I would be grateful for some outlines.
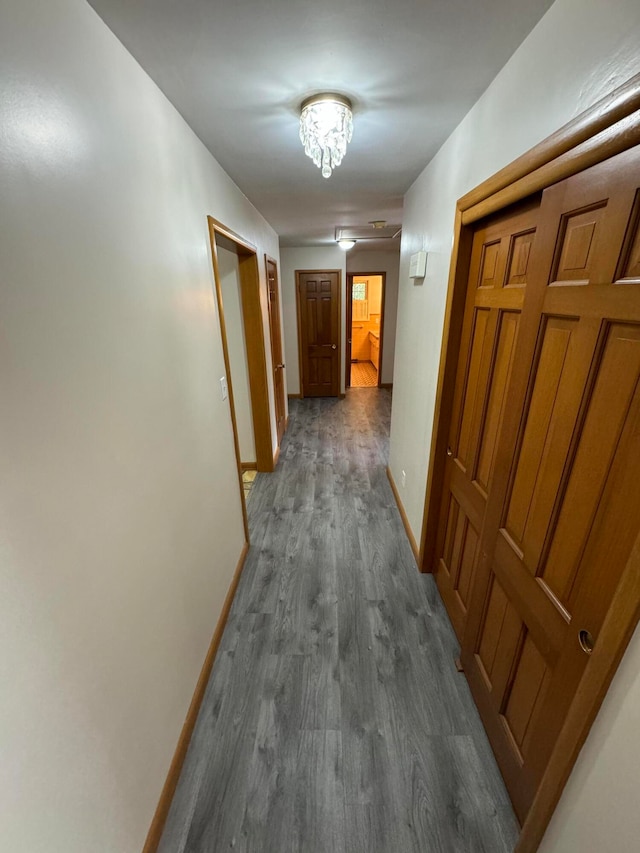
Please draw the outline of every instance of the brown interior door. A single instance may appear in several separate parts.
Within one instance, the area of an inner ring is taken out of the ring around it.
[[[479,541],[494,464],[497,437],[503,414],[506,389],[512,367],[517,330],[527,287],[532,243],[535,236],[540,199],[536,199],[477,228],[473,242],[462,339],[449,441],[434,570],[438,585],[458,637],[462,640],[465,628]]]
[[[463,639],[463,665],[519,818],[524,820],[577,687],[640,528],[640,203],[640,152],[636,148],[557,184],[543,193],[516,345],[505,379],[508,383],[492,463],[475,469],[489,481],[482,529],[476,549],[475,575]],[[488,390],[477,440],[482,447],[495,419]],[[499,342],[493,344],[493,373],[501,363]],[[501,309],[496,325],[504,325],[508,309]]]
[[[308,272],[297,272],[299,335],[302,391],[303,396],[340,396],[340,316],[339,271],[330,271]]]
[[[284,363],[282,353],[282,341],[280,317],[279,290],[277,268],[276,262],[267,257],[266,261],[269,301],[269,317],[274,388],[277,435],[278,446],[280,445],[285,429]]]

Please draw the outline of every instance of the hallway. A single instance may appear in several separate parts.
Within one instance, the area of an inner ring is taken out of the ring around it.
[[[391,398],[387,391],[349,390],[346,399],[292,400],[289,425],[275,474],[258,474],[248,506],[252,544],[159,849],[163,853],[211,853],[221,850],[328,853],[438,851],[467,853],[511,851],[517,838],[517,825],[464,677],[455,671],[456,641],[431,577],[418,574],[386,476]]]

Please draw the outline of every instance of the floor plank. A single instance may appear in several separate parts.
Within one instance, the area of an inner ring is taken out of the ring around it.
[[[463,675],[455,672],[456,639],[432,578],[418,573],[386,475],[391,394],[373,389],[351,389],[345,399],[290,400],[290,420],[275,473],[256,476],[248,505],[252,543],[159,849],[160,853],[210,853],[225,850],[284,853],[408,853],[412,851],[509,853],[517,842],[518,826]]]

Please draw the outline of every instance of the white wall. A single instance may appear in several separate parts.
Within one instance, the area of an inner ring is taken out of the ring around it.
[[[336,245],[325,247],[282,248],[280,252],[281,266],[280,270],[283,320],[284,326],[286,377],[288,394],[296,395],[300,393],[300,386],[296,297],[295,270],[328,270],[339,269],[341,273],[340,309],[341,313],[341,393],[345,390],[345,376],[344,365],[345,361],[346,333],[344,320],[345,314],[346,284],[346,253]]]
[[[221,401],[218,381],[224,372],[206,221],[209,213],[277,259],[276,234],[241,194],[164,97],[84,0],[5,0],[0,7],[0,531],[0,848],[13,853],[140,853],[219,613],[242,547],[243,531],[228,404]]]
[[[393,383],[395,349],[400,257],[398,251],[379,251],[359,250],[357,245],[347,255],[347,273],[370,272],[386,272],[384,319],[384,334],[381,377],[383,383]]]
[[[401,482],[400,471],[407,470],[406,487],[399,492],[416,539],[420,537],[448,275],[452,243],[455,203],[458,198],[640,70],[640,3],[636,0],[614,0],[586,3],[582,0],[557,0],[407,193],[404,208],[390,456],[390,466],[397,483]],[[639,698],[640,636],[635,636],[624,663],[630,674],[617,679],[608,705],[620,706],[598,716],[582,756],[580,768],[569,781],[550,836],[546,849],[564,853],[575,850],[625,850],[626,839],[638,836],[638,810],[632,806],[623,815],[615,804],[629,802],[627,770],[640,764],[637,712]],[[408,279],[409,256],[421,248],[429,251],[427,274],[423,285],[415,286]],[[580,825],[599,823],[607,828],[602,845],[587,839]],[[620,773],[615,769],[626,744],[627,754]]]
[[[241,296],[241,287],[238,254],[217,245],[218,267],[221,288],[231,376],[241,461],[245,463],[256,463],[256,458],[246,345]]]

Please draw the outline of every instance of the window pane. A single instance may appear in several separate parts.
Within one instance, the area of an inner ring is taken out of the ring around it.
[[[353,300],[361,301],[366,299],[366,282],[362,282],[358,283],[353,283]]]

